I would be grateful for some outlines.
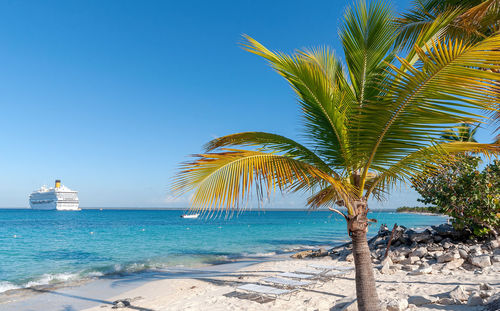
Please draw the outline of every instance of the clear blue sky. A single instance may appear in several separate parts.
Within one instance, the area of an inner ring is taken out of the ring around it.
[[[0,104],[0,207],[27,207],[29,193],[43,184],[52,184],[57,177],[70,187],[80,191],[81,207],[155,207],[186,206],[185,202],[172,202],[167,190],[178,163],[186,160],[189,154],[200,152],[202,144],[217,136],[243,131],[269,131],[296,138],[299,132],[299,111],[293,93],[283,80],[267,66],[263,60],[242,50],[238,45],[245,32],[272,48],[287,51],[307,46],[329,45],[340,51],[337,36],[337,28],[347,1],[279,1],[4,1],[0,2]],[[415,194],[395,194],[395,200],[383,205],[389,207],[415,203]],[[277,198],[275,206],[303,207],[302,198]],[[408,5],[407,1],[395,1],[397,10],[401,11]]]

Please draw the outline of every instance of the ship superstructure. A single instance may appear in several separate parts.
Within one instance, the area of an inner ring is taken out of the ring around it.
[[[55,186],[50,188],[43,186],[38,190],[34,191],[29,197],[30,206],[32,209],[43,210],[65,210],[69,211],[76,210],[80,210],[79,205],[78,192],[70,189],[66,186],[62,185],[60,180],[55,180]]]

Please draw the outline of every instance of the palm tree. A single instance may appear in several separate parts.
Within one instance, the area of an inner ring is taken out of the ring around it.
[[[450,141],[471,142],[477,142],[475,138],[475,135],[479,126],[479,124],[474,127],[473,128],[471,124],[466,123],[462,123],[461,125],[454,128],[447,129],[441,136],[444,140]]]
[[[499,79],[498,75],[483,69],[494,68],[500,61],[500,52],[495,50],[500,43],[500,36],[496,34],[482,41],[471,43],[441,38],[424,50],[416,46],[406,55],[396,55],[394,17],[388,5],[375,1],[369,5],[359,1],[355,7],[348,7],[340,30],[340,36],[345,56],[345,64],[328,48],[306,49],[290,54],[272,51],[247,35],[243,45],[245,49],[266,59],[275,70],[288,81],[295,92],[304,118],[304,144],[277,134],[260,132],[245,132],[224,136],[210,141],[205,147],[205,153],[196,155],[194,160],[183,163],[172,187],[180,193],[191,192],[192,210],[210,214],[244,209],[250,202],[253,188],[259,201],[268,197],[277,189],[283,192],[311,191],[307,204],[312,208],[326,207],[345,218],[353,246],[358,304],[360,310],[380,310],[366,234],[369,226],[367,199],[372,196],[405,182],[433,163],[449,161],[449,154],[470,151],[498,155],[499,146],[472,142],[443,142],[440,138],[442,131],[459,122],[477,123],[484,118],[471,112],[480,109],[491,110],[491,103],[497,100],[490,89],[493,82]],[[417,60],[410,63],[408,57]]]
[[[396,43],[401,46],[411,46],[416,43],[420,45],[431,38],[445,35],[470,41],[478,41],[488,37],[500,30],[500,0],[415,0],[411,9],[396,19],[396,23],[400,31]],[[497,108],[496,113],[493,113],[493,123],[500,124],[500,113]],[[500,73],[500,67],[488,69],[494,72]],[[500,142],[500,133],[495,139]],[[424,37],[420,37],[423,32],[428,34]],[[496,128],[496,132],[500,131],[500,126]],[[499,92],[499,87],[497,83],[497,95]]]
[[[442,36],[447,35],[475,41],[484,39],[498,31],[500,26],[500,0],[415,0],[413,4],[412,8],[396,19],[397,24],[401,31],[396,42],[402,42],[407,46],[411,46],[417,39],[423,30],[428,30],[432,27],[435,27],[434,34]],[[441,23],[435,23],[439,19]]]

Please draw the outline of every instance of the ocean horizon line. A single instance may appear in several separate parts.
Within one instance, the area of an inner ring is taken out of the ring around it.
[[[174,208],[164,207],[80,207],[81,210],[111,210],[115,211],[124,210],[152,211],[159,210],[184,211],[189,211],[188,207],[184,208],[172,207]],[[239,211],[239,213],[251,212],[268,211],[299,211],[316,212],[314,211],[328,212],[328,209],[320,209],[298,208],[251,208]],[[0,210],[33,210],[32,208],[26,207],[0,207]],[[396,211],[396,208],[378,208],[376,209],[371,209],[372,212],[381,212],[379,211],[388,212],[392,212]]]

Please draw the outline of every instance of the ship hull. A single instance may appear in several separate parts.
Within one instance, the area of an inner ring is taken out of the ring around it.
[[[77,191],[73,191],[68,188],[64,186],[58,185],[56,180],[56,187],[54,188],[47,189],[43,187],[38,191],[33,192],[30,196],[29,203],[31,208],[35,210],[48,210],[71,211],[75,211],[79,210],[79,204],[78,193]]]
[[[50,202],[36,203],[30,202],[30,207],[34,210],[50,210],[71,211],[76,211],[80,210],[78,202]]]

